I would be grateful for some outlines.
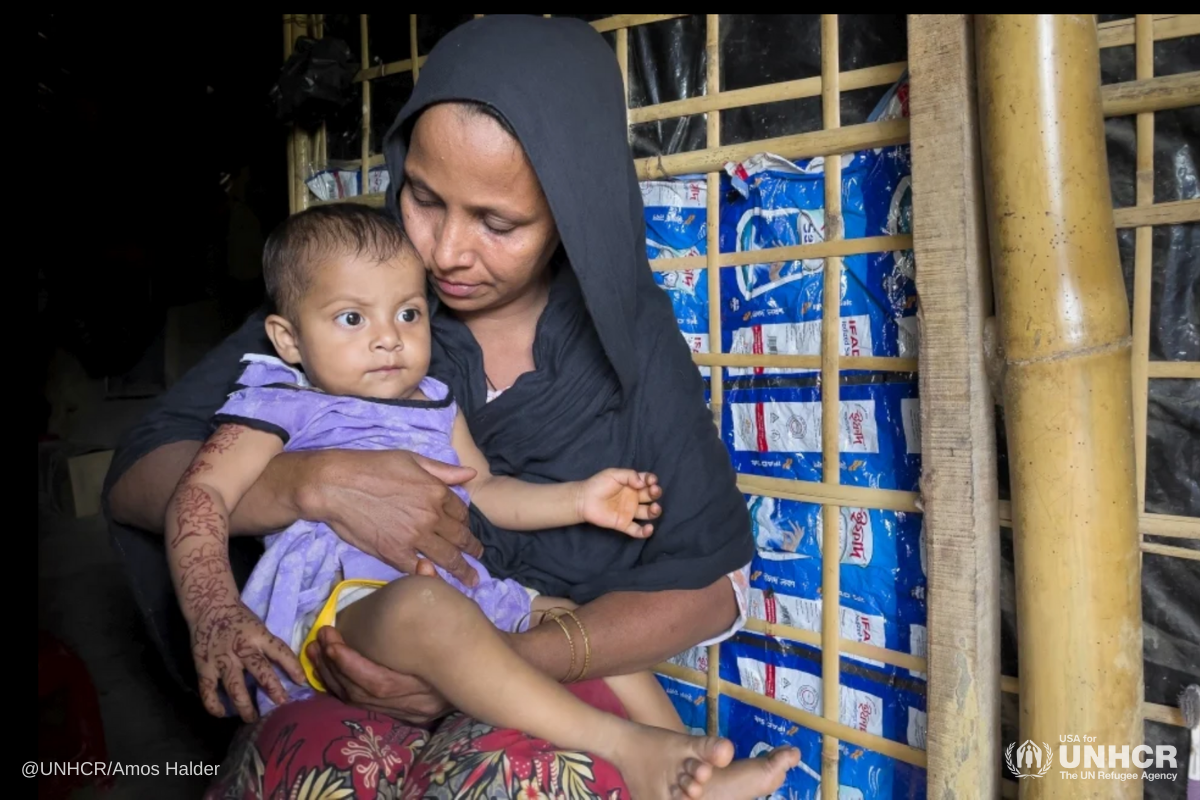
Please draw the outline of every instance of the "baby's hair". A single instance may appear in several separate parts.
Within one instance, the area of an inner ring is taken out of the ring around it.
[[[275,311],[295,323],[295,313],[305,293],[311,285],[314,268],[324,261],[340,256],[369,259],[381,264],[412,247],[396,218],[384,210],[353,203],[335,203],[311,208],[290,217],[272,232],[264,247],[264,279],[268,296]]]

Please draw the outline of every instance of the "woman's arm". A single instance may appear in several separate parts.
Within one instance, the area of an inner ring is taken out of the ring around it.
[[[739,614],[731,580],[722,576],[716,583],[699,590],[673,590],[654,592],[619,592],[606,595],[577,609],[576,614],[586,629],[591,656],[588,678],[626,674],[647,669],[702,642],[719,636],[730,628]],[[541,625],[525,633],[512,636],[509,641],[521,655],[548,675],[563,678],[570,667],[570,650],[561,627],[554,625]],[[576,653],[581,653],[583,643],[576,637]],[[572,636],[579,636],[571,625]]]

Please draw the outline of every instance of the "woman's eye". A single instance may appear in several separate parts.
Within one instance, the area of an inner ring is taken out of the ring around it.
[[[485,220],[484,224],[490,232],[500,235],[511,233],[514,229],[516,227],[510,224],[497,222],[493,221]]]
[[[364,322],[362,315],[357,312],[349,311],[338,315],[335,319],[340,325],[351,328],[360,326]]]
[[[416,322],[420,317],[420,313],[417,309],[411,308],[400,310],[398,317],[402,322],[409,323]]]

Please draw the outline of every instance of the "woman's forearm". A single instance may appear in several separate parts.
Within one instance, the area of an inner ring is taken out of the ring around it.
[[[163,533],[167,506],[183,475],[195,458],[202,442],[181,441],[162,446],[137,461],[114,485],[110,494],[110,505],[113,518],[119,523],[155,533]],[[298,498],[304,497],[306,486],[305,470],[309,465],[307,457],[311,454],[287,453],[274,457],[258,481],[238,504],[230,519],[231,535],[262,535],[285,528],[300,517]]]
[[[574,611],[586,628],[590,653],[588,677],[604,677],[641,671],[726,631],[737,617],[737,606],[731,581],[723,577],[715,583],[701,590],[649,592],[623,592],[607,595]],[[512,645],[531,663],[555,679],[565,678],[571,665],[571,651],[561,627],[552,623],[540,625],[527,633],[512,637]],[[574,638],[576,656],[575,673],[582,667],[584,648],[579,632],[570,618],[564,616],[563,621]]]

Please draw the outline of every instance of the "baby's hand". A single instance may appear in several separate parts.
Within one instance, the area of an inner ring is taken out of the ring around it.
[[[635,520],[653,520],[661,515],[661,508],[655,501],[663,494],[656,475],[627,469],[608,469],[597,474],[581,484],[579,499],[580,515],[585,521],[600,527],[609,528],[636,538],[647,538],[653,531],[653,525],[639,525]]]
[[[299,660],[288,645],[270,633],[260,619],[240,601],[233,604],[214,606],[206,610],[192,625],[193,654],[199,681],[201,698],[207,710],[215,716],[224,716],[225,711],[217,691],[218,682],[222,683],[243,721],[252,723],[257,717],[245,680],[244,672],[249,671],[275,704],[287,703],[287,693],[272,667],[272,662],[280,666],[296,684],[305,685],[307,680]]]

